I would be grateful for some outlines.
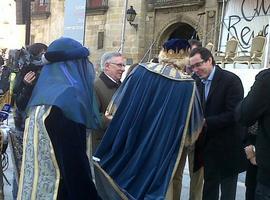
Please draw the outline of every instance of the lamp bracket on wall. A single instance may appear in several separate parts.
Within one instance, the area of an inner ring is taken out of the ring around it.
[[[129,23],[130,25],[134,27],[137,32],[138,29],[138,24],[130,22]]]

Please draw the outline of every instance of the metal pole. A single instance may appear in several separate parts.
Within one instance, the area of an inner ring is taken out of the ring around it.
[[[270,42],[270,16],[269,18],[268,29],[267,40],[265,48],[266,48],[264,58],[264,68],[267,68],[269,63],[269,58],[270,60],[269,55],[269,50],[270,46],[269,48]]]
[[[30,36],[31,32],[30,34],[31,28],[31,0],[26,0],[25,9],[25,24],[26,28],[25,37],[25,44],[27,47],[30,43]]]
[[[220,51],[221,43],[222,35],[222,31],[224,20],[224,14],[225,4],[225,0],[223,0],[222,7],[221,21],[220,26],[219,36],[218,47],[219,52]]]
[[[83,31],[83,47],[85,45],[85,41],[86,27],[86,15],[87,1],[85,1],[84,17]]]
[[[152,43],[146,52],[143,57],[140,61],[141,64],[144,60],[147,54],[149,53],[149,55],[148,62],[150,59],[151,54],[150,56],[151,53],[150,50],[151,52],[154,44],[155,44],[156,40],[152,42]]]
[[[1,164],[0,169],[0,200],[4,200],[4,186],[3,177],[4,177],[2,165],[2,154],[0,151],[0,166]],[[2,152],[2,149],[1,150]]]
[[[126,13],[128,6],[128,0],[125,0],[124,5],[124,14],[122,25],[121,40],[121,45],[119,51],[122,55],[124,47],[125,40],[125,36],[126,20]]]

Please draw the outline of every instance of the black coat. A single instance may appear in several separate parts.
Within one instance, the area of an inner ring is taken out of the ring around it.
[[[32,84],[25,84],[23,80],[24,80],[24,76],[29,72],[32,71],[26,67],[26,69],[23,69],[16,74],[16,75],[12,98],[16,105],[16,107],[14,115],[14,122],[16,129],[21,130],[19,131],[24,131],[25,120],[26,118],[26,113],[25,111],[28,103],[31,97],[32,93],[33,90],[39,76],[40,70],[35,70],[36,75],[36,79],[34,80]]]
[[[203,153],[203,157],[205,169],[205,177],[210,178],[218,174],[222,178],[234,175],[245,170],[246,160],[244,151],[243,138],[244,137],[243,128],[235,121],[234,114],[235,108],[242,99],[244,94],[243,86],[239,77],[229,71],[223,70],[220,67],[216,66],[216,70],[213,78],[207,100],[203,105],[206,122],[206,128],[204,133]],[[203,86],[201,81],[197,79],[197,85],[201,94],[203,94]]]
[[[270,92],[270,68],[262,71],[257,75],[254,83],[250,91],[245,99],[241,103],[237,108],[236,112],[238,120],[244,125],[249,126],[258,121],[258,127],[256,141],[256,160],[258,167],[257,181],[264,185],[270,186],[270,158],[269,154],[270,150]]]

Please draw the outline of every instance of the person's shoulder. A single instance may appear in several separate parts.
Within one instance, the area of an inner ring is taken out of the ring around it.
[[[99,77],[96,77],[94,81],[94,84],[98,83],[102,81]]]
[[[104,74],[106,73],[102,72],[100,74],[96,76],[94,83],[94,84],[98,84],[103,83],[109,78]]]
[[[94,88],[97,89],[101,87],[104,83],[103,80],[100,79],[100,77],[96,77],[94,81]]]
[[[225,69],[223,69],[219,67],[216,68],[219,69],[221,72],[223,77],[229,78],[232,79],[239,79],[240,80],[239,76],[238,76],[234,73]]]
[[[257,74],[255,79],[258,80],[265,80],[270,81],[270,68],[268,69],[266,69],[261,71]]]

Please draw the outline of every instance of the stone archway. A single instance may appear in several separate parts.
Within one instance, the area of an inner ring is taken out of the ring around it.
[[[163,43],[169,39],[176,38],[186,39],[188,40],[192,38],[197,39],[199,39],[199,35],[194,27],[194,24],[193,26],[185,22],[181,22],[177,21],[178,22],[170,23],[172,24],[166,26],[160,33],[158,37],[157,38],[155,47],[153,52],[154,56],[157,56],[161,48]]]
[[[196,39],[200,39],[199,38],[197,34],[197,31],[190,25],[186,23],[178,23],[177,22],[176,27],[172,33],[170,34],[168,39],[177,38],[186,39],[188,40],[192,38]]]
[[[162,44],[169,39],[174,38],[191,39],[192,37],[197,39],[202,38],[202,30],[199,24],[191,18],[181,15],[179,15],[166,24],[159,28],[159,31],[157,31],[156,40],[155,44],[152,50],[152,56],[156,57],[162,47]]]

